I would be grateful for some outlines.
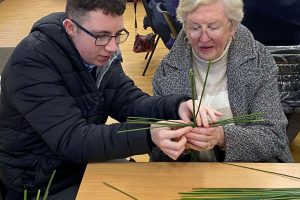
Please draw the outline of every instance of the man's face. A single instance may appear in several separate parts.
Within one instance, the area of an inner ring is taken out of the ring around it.
[[[110,58],[119,48],[114,37],[105,45],[97,46],[95,44],[96,39],[92,36],[83,31],[82,31],[74,22],[70,21],[68,22],[73,24],[74,32],[68,32],[73,41],[75,46],[79,52],[83,60],[89,64],[92,64],[98,66],[102,66],[107,63]],[[90,11],[78,22],[82,27],[96,36],[110,35],[113,36],[117,35],[124,29],[123,22],[123,16],[119,16],[105,15],[100,9],[95,11]]]
[[[212,60],[216,59],[222,55],[226,46],[230,39],[234,35],[235,29],[232,25],[225,13],[224,5],[223,1],[216,1],[215,3],[208,5],[199,6],[196,10],[192,12],[187,14],[185,26],[187,37],[194,51],[198,57],[204,60]]]

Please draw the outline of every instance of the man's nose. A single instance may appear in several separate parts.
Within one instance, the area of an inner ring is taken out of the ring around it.
[[[108,51],[112,52],[116,52],[119,48],[118,44],[116,42],[116,38],[114,37],[112,37],[110,41],[105,45],[105,49]]]

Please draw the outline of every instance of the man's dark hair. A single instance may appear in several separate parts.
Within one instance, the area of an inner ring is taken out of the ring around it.
[[[86,12],[92,11],[101,10],[103,11],[105,15],[115,15],[119,16],[123,14],[125,10],[126,6],[126,0],[67,0],[65,11],[67,18],[75,19],[77,20],[84,16],[85,16]]]

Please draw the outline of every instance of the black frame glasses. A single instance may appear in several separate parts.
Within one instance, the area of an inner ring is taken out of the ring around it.
[[[98,46],[104,46],[108,44],[111,40],[112,38],[116,38],[115,39],[116,44],[120,44],[125,42],[127,39],[129,35],[129,33],[125,28],[121,31],[124,31],[124,33],[118,33],[118,34],[113,36],[111,35],[105,35],[107,34],[100,35],[96,35],[92,33],[83,27],[78,23],[75,20],[71,19],[70,19],[77,27],[86,33],[94,38],[95,38],[95,45]]]

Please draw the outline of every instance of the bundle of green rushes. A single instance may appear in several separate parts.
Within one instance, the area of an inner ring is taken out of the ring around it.
[[[269,200],[277,200],[296,199],[300,199],[300,188],[196,188],[189,192],[182,192],[180,193],[182,196],[180,200],[197,200],[195,199],[204,200],[230,200],[234,199],[245,200],[251,200],[249,199],[256,200],[260,199]]]
[[[42,200],[46,200],[49,194],[49,190],[54,177],[56,172],[56,170],[54,170],[51,176],[47,186],[44,194]],[[40,198],[41,192],[40,188],[37,193],[36,200],[39,200]],[[27,200],[27,191],[25,188],[24,193],[24,198],[22,199]]]
[[[195,188],[190,192],[184,192],[178,193],[183,196],[179,200],[230,200],[234,199],[239,200],[257,200],[261,199],[268,200],[283,200],[300,199],[300,188]],[[106,182],[102,182],[107,186],[125,195],[131,199],[137,200],[137,198],[111,185]]]
[[[268,200],[270,199],[275,200],[300,199],[300,188],[194,188],[193,191],[187,192],[182,192],[178,193],[182,196],[180,200],[197,200],[195,199],[204,200],[229,200],[233,199],[246,200],[253,200],[264,199]],[[221,163],[223,164],[251,170],[257,171],[274,175],[284,177],[289,179],[300,180],[300,178],[295,176],[288,175],[280,173],[264,170],[254,168],[240,165],[231,163]]]
[[[200,107],[203,97],[209,72],[211,64],[211,61],[209,61],[208,65],[205,79],[202,92],[200,98],[198,107],[196,113],[196,105],[195,101],[196,97],[196,90],[195,79],[192,68],[191,70],[190,68],[189,75],[192,90],[193,110],[193,121],[190,123],[184,123],[172,120],[170,120],[166,121],[162,119],[142,117],[128,117],[127,119],[127,123],[136,124],[147,124],[152,125],[150,124],[155,124],[155,126],[149,126],[149,127],[133,129],[125,130],[118,131],[118,133],[143,130],[152,128],[171,127],[184,127],[189,126],[196,127],[196,117],[199,113]],[[262,117],[264,113],[250,113],[252,114],[247,114],[231,118],[209,123],[210,127],[225,126],[223,125],[231,124],[233,123],[237,125],[241,124],[254,123],[260,123],[265,121],[266,120]]]

